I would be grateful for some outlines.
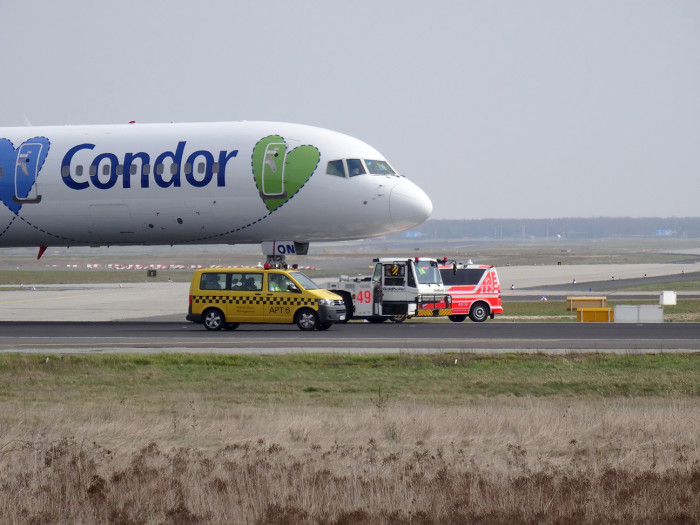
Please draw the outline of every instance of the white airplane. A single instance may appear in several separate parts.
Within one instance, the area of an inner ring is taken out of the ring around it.
[[[303,253],[309,242],[346,240],[386,235],[406,230],[424,222],[432,212],[432,202],[418,186],[397,173],[377,150],[357,139],[333,131],[297,124],[246,121],[221,123],[92,125],[84,126],[0,128],[0,247],[40,247],[39,258],[47,246],[155,245],[260,243],[275,254]]]

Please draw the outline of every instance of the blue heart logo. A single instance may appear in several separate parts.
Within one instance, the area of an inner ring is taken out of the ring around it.
[[[14,213],[18,214],[22,206],[22,201],[31,198],[30,194],[46,158],[50,147],[50,141],[44,137],[34,137],[22,143],[16,150],[11,141],[4,138],[0,140],[0,201]]]

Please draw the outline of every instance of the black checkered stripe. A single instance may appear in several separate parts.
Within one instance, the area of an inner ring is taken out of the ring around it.
[[[312,306],[317,302],[314,300],[295,297],[258,296],[239,296],[235,297],[219,296],[193,296],[192,299],[193,304],[229,304],[244,305],[251,304],[256,305],[260,304],[272,306]]]

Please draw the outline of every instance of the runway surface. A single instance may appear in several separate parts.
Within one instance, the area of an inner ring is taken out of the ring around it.
[[[452,323],[445,319],[425,321],[412,320],[401,324],[353,322],[335,326],[325,332],[302,332],[293,325],[244,325],[232,332],[208,332],[201,326],[185,321],[189,284],[185,283],[134,283],[130,284],[51,285],[16,287],[0,291],[0,352],[59,353],[120,352],[214,352],[225,353],[346,352],[370,353],[403,352],[561,352],[594,351],[619,352],[700,352],[700,323],[625,324],[525,323],[498,321]],[[505,288],[508,282],[531,285],[529,289],[504,289],[503,294],[506,313],[508,301],[535,300],[545,294],[555,297],[604,292],[610,300],[641,299],[658,304],[659,292],[627,292],[624,285],[636,279],[648,283],[655,282],[661,291],[680,277],[677,266],[658,265],[596,265],[557,267],[509,267],[498,270]],[[697,278],[698,264],[685,268],[685,278]],[[590,281],[581,281],[574,287],[570,280],[573,275],[584,276]],[[698,298],[698,291],[683,291],[678,297]],[[610,279],[611,272],[628,277],[628,281]]]
[[[700,323],[632,324],[528,323],[488,322],[479,324],[469,322],[459,323],[441,320],[429,322],[413,322],[376,324],[357,322],[336,325],[326,331],[302,332],[294,325],[242,325],[235,331],[208,332],[202,326],[186,322],[40,322],[0,322],[0,352],[55,353],[128,352],[178,352],[257,353],[261,354],[322,352],[385,353],[408,352],[584,352],[597,351],[631,353],[664,352],[700,352]]]

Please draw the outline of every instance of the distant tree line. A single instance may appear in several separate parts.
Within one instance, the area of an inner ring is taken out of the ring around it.
[[[433,239],[487,238],[494,239],[533,238],[554,238],[558,237],[572,239],[613,237],[618,236],[641,237],[678,237],[691,238],[700,237],[700,217],[679,217],[663,218],[655,217],[641,218],[623,217],[619,218],[601,217],[588,218],[524,219],[435,220],[430,220],[404,235]]]

